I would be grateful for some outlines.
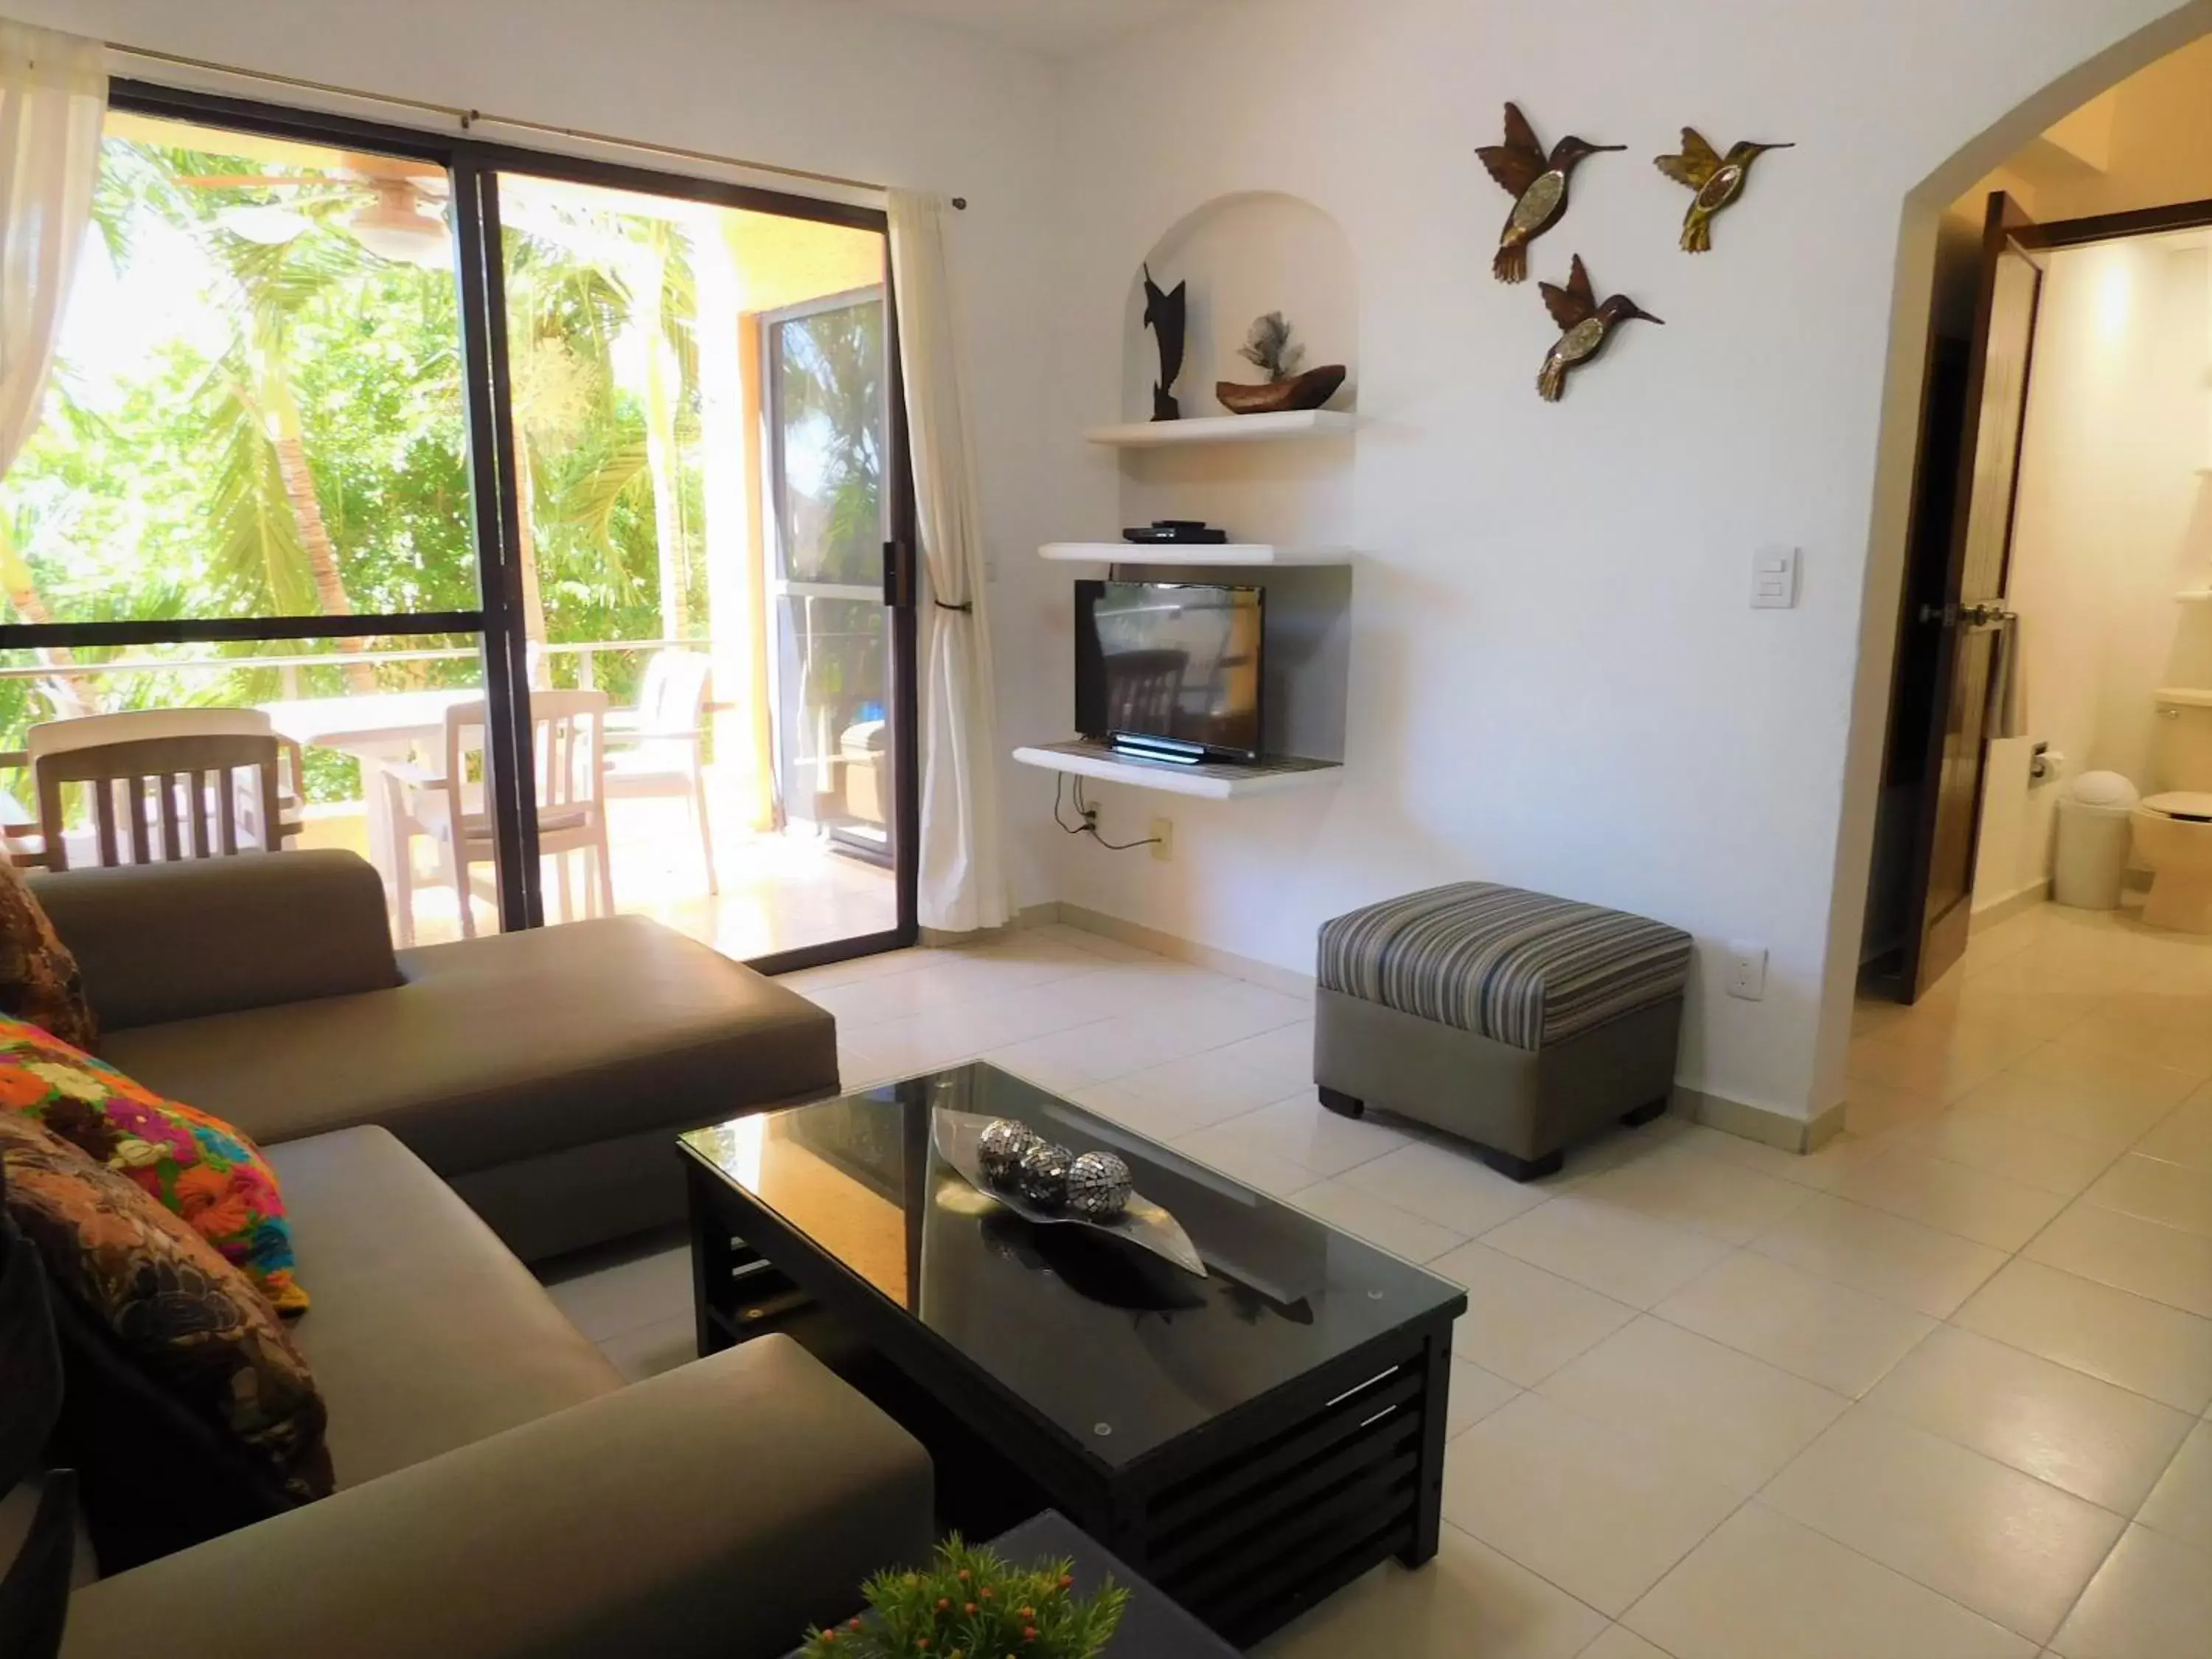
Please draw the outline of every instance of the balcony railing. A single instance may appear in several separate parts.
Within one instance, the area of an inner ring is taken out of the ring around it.
[[[0,666],[0,680],[80,678],[125,673],[243,672],[276,670],[285,699],[299,697],[301,669],[479,659],[479,648],[457,647],[379,649],[343,653],[330,652],[247,657],[225,656],[189,658],[140,657],[88,663],[67,660]],[[530,649],[533,658],[576,657],[579,689],[595,689],[597,657],[601,653],[678,648],[710,649],[709,641],[651,639],[534,644]]]
[[[119,675],[188,675],[276,672],[282,697],[288,702],[312,695],[302,685],[302,670],[480,659],[481,649],[471,647],[410,647],[376,648],[356,653],[321,652],[251,656],[134,657],[90,662],[67,659],[0,665],[0,681],[86,680]],[[558,657],[575,659],[575,689],[597,689],[598,659],[603,654],[677,649],[710,650],[711,641],[647,639],[534,644],[531,647],[533,684],[546,678],[542,667]],[[0,772],[20,771],[27,767],[27,753],[21,749],[0,749]],[[731,706],[719,702],[708,702],[710,713]],[[352,694],[341,690],[329,695],[336,700]]]

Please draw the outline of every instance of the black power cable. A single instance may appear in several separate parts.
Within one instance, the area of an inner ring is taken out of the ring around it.
[[[1074,803],[1080,821],[1073,826],[1065,823],[1061,810],[1069,774],[1056,774],[1055,799],[1053,815],[1057,827],[1068,835],[1088,835],[1103,848],[1115,851],[1131,850],[1160,843],[1164,837],[1154,836],[1138,841],[1118,843],[1106,840],[1097,828],[1095,819],[1097,810],[1085,801],[1082,776],[1076,775],[1073,786]]]

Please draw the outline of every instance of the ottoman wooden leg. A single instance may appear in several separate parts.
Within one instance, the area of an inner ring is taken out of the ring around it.
[[[1361,1100],[1328,1087],[1316,1085],[1320,1103],[1330,1112],[1349,1118],[1357,1119],[1364,1116],[1364,1103]]]
[[[1474,1144],[1473,1150],[1479,1159],[1492,1168],[1517,1182],[1528,1182],[1540,1179],[1558,1173],[1564,1165],[1564,1152],[1559,1149],[1534,1159],[1524,1158],[1487,1146]]]
[[[1668,1103],[1667,1097],[1662,1097],[1623,1115],[1620,1121],[1624,1126],[1635,1127],[1649,1123],[1665,1115]]]

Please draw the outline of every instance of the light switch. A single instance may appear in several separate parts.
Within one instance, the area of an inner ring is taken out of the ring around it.
[[[1759,550],[1755,556],[1752,602],[1753,608],[1793,609],[1797,603],[1799,579],[1799,550],[1793,547],[1768,547]]]

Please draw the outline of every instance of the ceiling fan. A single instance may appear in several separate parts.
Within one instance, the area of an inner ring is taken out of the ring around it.
[[[320,176],[227,174],[185,177],[179,182],[209,189],[262,188],[323,192],[315,200],[333,200],[367,191],[373,198],[342,222],[343,228],[367,249],[381,258],[428,269],[449,269],[453,259],[449,227],[442,215],[442,202],[450,193],[449,179],[442,169],[384,156],[348,153],[337,167]],[[252,241],[274,246],[290,241],[310,228],[313,222],[292,204],[251,202],[222,210],[216,219],[224,229]]]

